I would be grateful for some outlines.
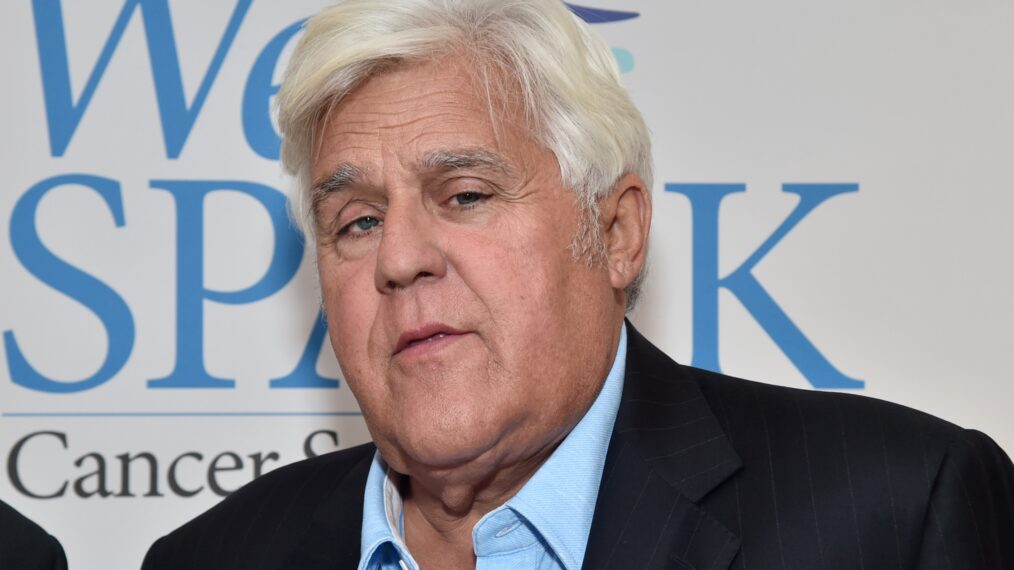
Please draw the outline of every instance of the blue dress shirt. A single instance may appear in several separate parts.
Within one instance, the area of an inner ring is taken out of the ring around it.
[[[477,570],[497,570],[501,569],[578,570],[583,560],[594,512],[605,459],[622,392],[627,342],[624,324],[614,361],[600,392],[586,414],[518,493],[503,505],[486,514],[473,528],[472,535]],[[378,452],[375,456],[368,477],[364,497],[360,570],[420,570],[405,544],[402,528],[402,499],[383,459]]]

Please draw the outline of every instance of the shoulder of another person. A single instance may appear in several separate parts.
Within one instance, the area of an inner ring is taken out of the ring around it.
[[[0,500],[0,569],[41,570],[65,570],[67,566],[65,555],[59,541],[34,522]]]

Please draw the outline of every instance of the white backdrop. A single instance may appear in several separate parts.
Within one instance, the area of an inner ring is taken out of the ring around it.
[[[369,439],[347,388],[330,385],[339,370],[319,333],[313,272],[288,226],[273,230],[290,183],[279,172],[268,104],[299,21],[326,4],[320,1],[39,0],[4,3],[0,19],[4,182],[0,196],[0,332],[0,444],[6,464],[0,495],[62,540],[74,569],[137,568],[150,542],[208,507],[259,471]],[[653,131],[656,163],[655,210],[649,281],[633,322],[674,358],[754,379],[807,388],[841,389],[899,402],[990,433],[1009,452],[1014,449],[1013,387],[1006,363],[1014,347],[1014,266],[1010,252],[1014,239],[1014,70],[1014,5],[999,0],[818,3],[788,0],[729,2],[585,0],[591,7],[633,11],[638,17],[597,24],[625,69],[625,80]]]

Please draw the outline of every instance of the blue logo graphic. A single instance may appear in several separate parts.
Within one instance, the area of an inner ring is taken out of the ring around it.
[[[622,11],[594,8],[567,3],[568,8],[576,15],[588,23],[593,24],[609,23],[628,20],[636,18],[640,15],[638,12]],[[613,47],[612,50],[615,58],[622,73],[627,73],[633,70],[635,64],[633,55],[629,50],[619,47]]]
[[[567,3],[568,8],[578,16],[590,24],[605,23],[628,20],[638,17],[640,13],[627,11],[621,11],[593,8]]]

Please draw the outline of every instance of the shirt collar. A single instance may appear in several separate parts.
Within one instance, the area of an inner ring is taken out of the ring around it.
[[[383,567],[383,562],[396,556],[399,561],[405,561],[409,568],[418,568],[405,543],[401,527],[403,503],[393,477],[389,476],[389,468],[378,451],[375,455],[368,476],[364,496],[364,508],[361,535],[361,554],[359,566],[360,570]]]
[[[590,531],[607,450],[622,394],[627,345],[626,324],[622,328],[615,358],[601,390],[586,414],[565,438],[554,452],[517,494],[501,507],[490,512],[478,522],[473,530],[473,548],[481,538],[483,524],[505,508],[513,509],[528,521],[541,535],[565,568],[575,570],[580,569]],[[385,462],[378,451],[373,460],[365,488],[361,544],[360,570],[374,569],[393,556],[404,561],[409,568],[418,568],[405,544],[401,526],[403,505],[401,496]]]

